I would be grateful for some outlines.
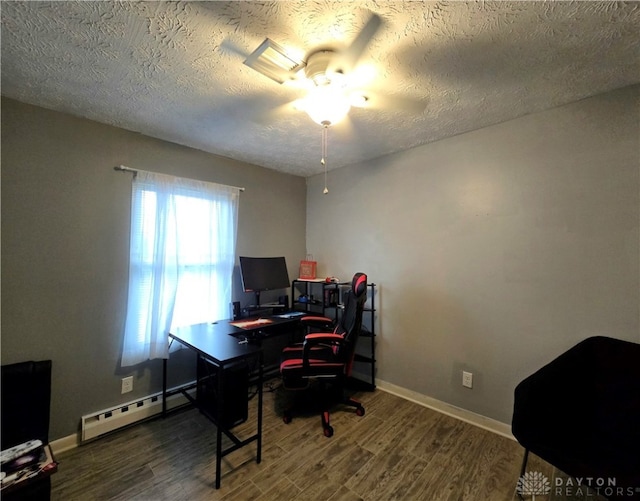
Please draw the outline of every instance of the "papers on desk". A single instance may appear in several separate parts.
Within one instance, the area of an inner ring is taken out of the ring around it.
[[[273,321],[269,319],[259,318],[261,319],[251,319],[243,321],[233,321],[229,323],[232,325],[244,329],[252,329],[261,325],[271,324]]]

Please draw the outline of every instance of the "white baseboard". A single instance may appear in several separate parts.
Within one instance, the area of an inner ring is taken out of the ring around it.
[[[516,440],[511,431],[510,425],[452,405],[436,399],[382,380],[376,379],[376,387],[381,390],[432,409],[452,417],[513,440]],[[81,441],[81,436],[79,432],[56,440],[50,443],[53,453],[58,454],[77,447]]]
[[[376,386],[379,389],[432,409],[444,414],[513,440],[516,440],[511,431],[511,426],[502,422],[481,415],[452,405],[436,399],[402,387],[377,379]]]
[[[80,433],[75,433],[75,434],[64,437],[53,441],[49,444],[51,448],[54,455],[76,448],[80,443]]]
[[[82,417],[83,425],[83,429],[79,432],[53,441],[49,444],[54,455],[64,452],[79,446],[84,441],[97,439],[104,434],[116,432],[117,430],[160,415],[162,410],[162,393],[157,393],[111,409],[97,412],[88,417],[96,416],[95,422],[92,422],[91,426],[95,426],[97,431],[87,434],[84,426],[87,416]],[[124,405],[133,407],[138,402],[146,403],[155,397],[159,399],[154,402],[140,408],[145,411],[136,413],[132,413],[132,419],[116,419],[120,424],[114,427],[108,426],[103,430],[99,429],[101,420],[97,418],[102,414],[111,410],[117,410]],[[167,398],[167,410],[171,410],[189,403],[188,399],[180,393],[174,393],[180,388],[171,388],[168,391],[174,394]],[[190,383],[183,386],[188,389],[192,387],[194,383]]]

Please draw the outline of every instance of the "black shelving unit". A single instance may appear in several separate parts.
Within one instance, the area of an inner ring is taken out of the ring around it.
[[[368,365],[368,369],[367,379],[363,381],[352,376],[350,383],[356,389],[372,391],[376,389],[375,380],[376,367],[375,346],[376,331],[375,326],[377,318],[376,315],[376,303],[377,285],[374,283],[367,284],[369,289],[363,315],[362,328],[356,349],[355,360],[356,364],[363,364]]]
[[[337,322],[340,298],[340,284],[336,283],[316,280],[305,280],[297,279],[292,281],[291,291],[292,297],[291,310],[302,311],[327,317]]]
[[[320,315],[330,318],[337,322],[342,309],[342,293],[350,287],[351,283],[328,283],[324,281],[301,280],[297,279],[292,281],[292,309]],[[375,356],[376,320],[376,303],[377,285],[373,283],[368,283],[367,300],[363,314],[362,330],[357,344],[355,357],[356,367],[366,365],[367,380],[352,377],[349,384],[355,389],[371,391],[375,389],[376,360]]]

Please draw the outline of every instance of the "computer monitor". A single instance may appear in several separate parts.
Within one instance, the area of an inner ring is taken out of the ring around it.
[[[240,256],[239,258],[243,289],[246,292],[256,292],[256,306],[260,306],[260,292],[273,290],[284,289],[290,287],[290,282],[285,259],[284,257],[252,257]]]

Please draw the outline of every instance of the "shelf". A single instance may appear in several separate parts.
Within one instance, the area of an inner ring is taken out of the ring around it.
[[[336,322],[338,319],[338,300],[340,293],[339,288],[340,284],[323,280],[307,280],[297,279],[292,281],[291,289],[292,301],[291,305],[292,309],[320,315],[331,318]],[[308,299],[302,301],[298,299],[303,296]],[[322,299],[315,299],[319,296]]]
[[[328,317],[337,322],[345,306],[340,302],[343,292],[351,286],[351,282],[329,283],[323,280],[305,280],[297,279],[292,281],[291,288],[292,309]],[[351,381],[357,382],[359,388],[364,390],[371,391],[375,390],[375,374],[376,370],[375,345],[376,301],[377,287],[376,283],[368,283],[367,303],[363,311],[363,324],[360,336],[364,341],[360,351],[366,351],[367,355],[356,353],[354,361],[364,364],[369,364],[369,381],[361,381],[355,378],[350,378]],[[298,298],[303,295],[309,297],[307,301],[299,301]],[[315,299],[318,293],[322,299]]]

